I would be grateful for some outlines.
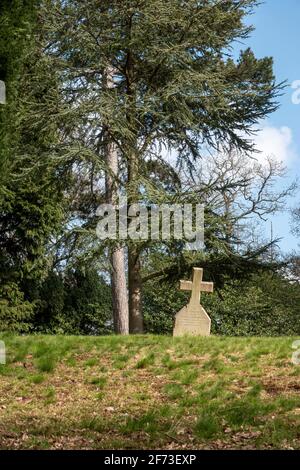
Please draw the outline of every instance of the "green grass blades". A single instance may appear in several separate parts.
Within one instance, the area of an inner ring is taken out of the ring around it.
[[[108,449],[152,449],[272,449],[300,449],[300,367],[292,363],[292,343],[296,338],[228,338],[220,337],[198,338],[175,338],[164,336],[101,337],[49,336],[16,336],[4,334],[1,338],[6,343],[7,363],[0,366],[0,449]]]

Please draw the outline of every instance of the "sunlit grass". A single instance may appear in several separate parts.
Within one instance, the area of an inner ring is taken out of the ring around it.
[[[300,367],[291,363],[292,343],[296,338],[227,338],[221,337],[199,338],[181,338],[146,336],[117,337],[45,336],[16,336],[4,334],[0,338],[6,342],[7,365],[0,365],[0,448],[59,448],[176,448],[180,449],[211,448],[300,448]]]

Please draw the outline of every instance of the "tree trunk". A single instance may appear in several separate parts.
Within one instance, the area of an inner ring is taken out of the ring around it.
[[[141,274],[140,251],[138,246],[130,242],[128,250],[128,276],[129,298],[129,327],[130,333],[137,334],[142,334],[144,330],[142,307],[142,283]],[[136,155],[132,155],[129,164],[128,178],[129,194],[128,200],[129,204],[138,203],[139,198],[138,173],[138,160]],[[130,220],[129,225],[130,227]]]
[[[112,271],[111,274],[111,283],[113,307],[113,316],[115,333],[125,335],[129,333],[129,322],[128,299],[125,268],[125,260],[124,249],[117,245],[110,249],[110,259]],[[106,200],[108,204],[117,204],[118,200],[118,194],[116,185],[114,175],[118,175],[119,166],[118,163],[118,151],[115,143],[108,141],[106,159],[108,170],[106,173]],[[113,76],[114,72],[112,68],[106,71],[107,88],[110,89],[114,87]]]
[[[112,272],[111,277],[111,282],[113,305],[113,309],[114,327],[115,333],[123,335],[127,335],[129,332],[129,322],[128,301],[126,281],[125,271],[124,250],[123,248],[117,248],[112,250],[111,257]]]
[[[142,282],[140,270],[141,270],[140,257],[139,250],[133,246],[129,247],[128,254],[128,271],[129,293],[129,317],[130,333],[137,334],[137,333],[141,334],[144,330],[142,310],[142,306],[141,302],[142,298],[141,294],[142,292]]]
[[[117,246],[110,249],[110,258],[112,270],[111,275],[111,282],[113,305],[113,316],[115,333],[125,335],[129,333],[129,323],[128,300],[125,269],[125,262],[124,249],[121,247]],[[116,204],[117,200],[117,192],[115,188],[113,175],[118,173],[118,155],[117,150],[114,144],[109,144],[107,147],[107,162],[108,168],[111,173],[106,175],[106,199],[109,204]]]
[[[127,95],[130,106],[127,112],[127,118],[129,125],[133,137],[130,141],[130,148],[128,154],[128,205],[139,203],[139,159],[137,151],[137,140],[136,121],[134,118],[136,114],[135,93],[132,85],[134,81],[133,68],[133,59],[130,49],[127,55],[126,67],[127,87]],[[143,333],[144,329],[143,324],[143,319],[141,299],[142,289],[140,254],[140,250],[137,244],[130,242],[128,249],[128,284],[129,306],[129,327],[130,333]],[[129,219],[128,223],[129,227],[131,222]],[[129,26],[131,28],[131,22]]]

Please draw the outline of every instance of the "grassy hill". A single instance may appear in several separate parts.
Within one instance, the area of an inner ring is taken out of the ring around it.
[[[300,367],[291,363],[293,338],[181,338],[142,336],[122,338],[114,336],[108,337],[18,336],[1,335],[7,346],[7,365],[0,365],[0,449],[138,449],[205,449],[300,448]]]

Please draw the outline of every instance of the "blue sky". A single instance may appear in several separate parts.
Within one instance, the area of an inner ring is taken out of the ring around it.
[[[284,184],[296,177],[300,177],[300,105],[293,104],[292,98],[295,91],[290,85],[298,79],[300,84],[300,66],[299,53],[300,31],[300,0],[266,0],[248,20],[256,28],[249,39],[245,40],[245,46],[250,46],[257,57],[272,56],[274,60],[274,70],[278,82],[287,80],[289,85],[280,99],[281,107],[262,124],[263,129],[258,141],[258,146],[266,153],[273,154],[283,160],[288,169],[288,179]],[[290,232],[290,216],[287,212],[273,217],[274,235],[282,238],[280,245],[282,250],[287,253],[296,248],[299,242]],[[288,203],[293,208],[300,199],[300,189],[297,196]],[[270,230],[270,220],[266,225],[266,233]]]

